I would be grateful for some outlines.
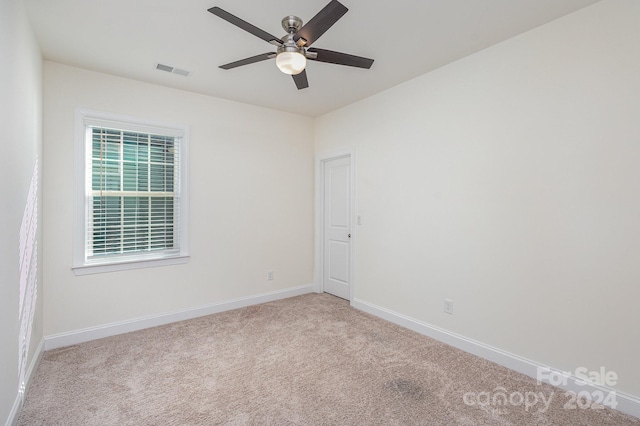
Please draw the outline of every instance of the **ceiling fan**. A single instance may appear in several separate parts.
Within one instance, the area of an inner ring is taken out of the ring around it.
[[[308,59],[309,60],[369,69],[375,60],[344,53],[309,47],[349,10],[337,0],[332,0],[308,22],[304,26],[302,20],[296,16],[287,16],[281,20],[281,24],[287,34],[281,38],[274,36],[218,7],[213,7],[207,10],[213,14],[277,47],[277,51],[264,53],[219,66],[226,70],[270,59],[276,58],[276,64],[281,71],[292,76],[298,90],[309,87],[305,68]]]

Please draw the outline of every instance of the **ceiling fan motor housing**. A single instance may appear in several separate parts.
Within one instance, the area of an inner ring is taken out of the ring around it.
[[[283,52],[296,52],[305,55],[305,48],[294,40],[294,33],[289,33],[281,39],[283,44],[277,48],[277,53],[279,54]]]

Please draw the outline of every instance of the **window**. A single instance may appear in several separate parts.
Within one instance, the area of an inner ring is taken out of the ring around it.
[[[180,126],[170,126],[88,110],[76,110],[76,210],[74,244],[74,270],[76,274],[83,274],[187,262],[187,159],[187,129]]]

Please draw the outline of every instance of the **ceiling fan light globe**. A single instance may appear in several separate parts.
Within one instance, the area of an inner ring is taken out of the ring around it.
[[[296,75],[301,73],[305,69],[307,60],[305,56],[299,52],[285,51],[279,53],[276,58],[276,65],[283,73],[291,75]]]

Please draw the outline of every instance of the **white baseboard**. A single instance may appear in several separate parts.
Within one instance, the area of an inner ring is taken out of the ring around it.
[[[44,339],[42,339],[38,345],[31,361],[25,375],[25,389],[28,390],[30,384],[33,376],[41,360],[44,350]],[[16,426],[24,401],[24,396],[17,393],[12,409],[6,422],[6,426]]]
[[[214,304],[156,315],[118,322],[52,335],[45,337],[45,350],[49,350],[77,344],[102,338],[167,324],[240,308],[301,295],[313,292],[313,284],[301,286],[257,295],[234,299]]]
[[[18,418],[23,404],[23,400],[21,396],[21,395],[18,394],[15,400],[12,408],[8,418],[5,424],[5,426],[15,426],[17,423]]]
[[[602,395],[606,398],[602,403],[634,417],[640,418],[640,397],[618,391],[612,388],[589,383],[575,376],[562,371],[502,350],[448,331],[432,325],[355,298],[351,303],[353,307],[401,326],[432,338],[510,369],[526,375],[542,382],[548,383],[567,391],[578,393],[586,390],[589,395]],[[553,377],[555,383],[550,383],[548,377]],[[547,373],[540,376],[539,371],[544,371]],[[607,404],[608,400],[613,404]]]

